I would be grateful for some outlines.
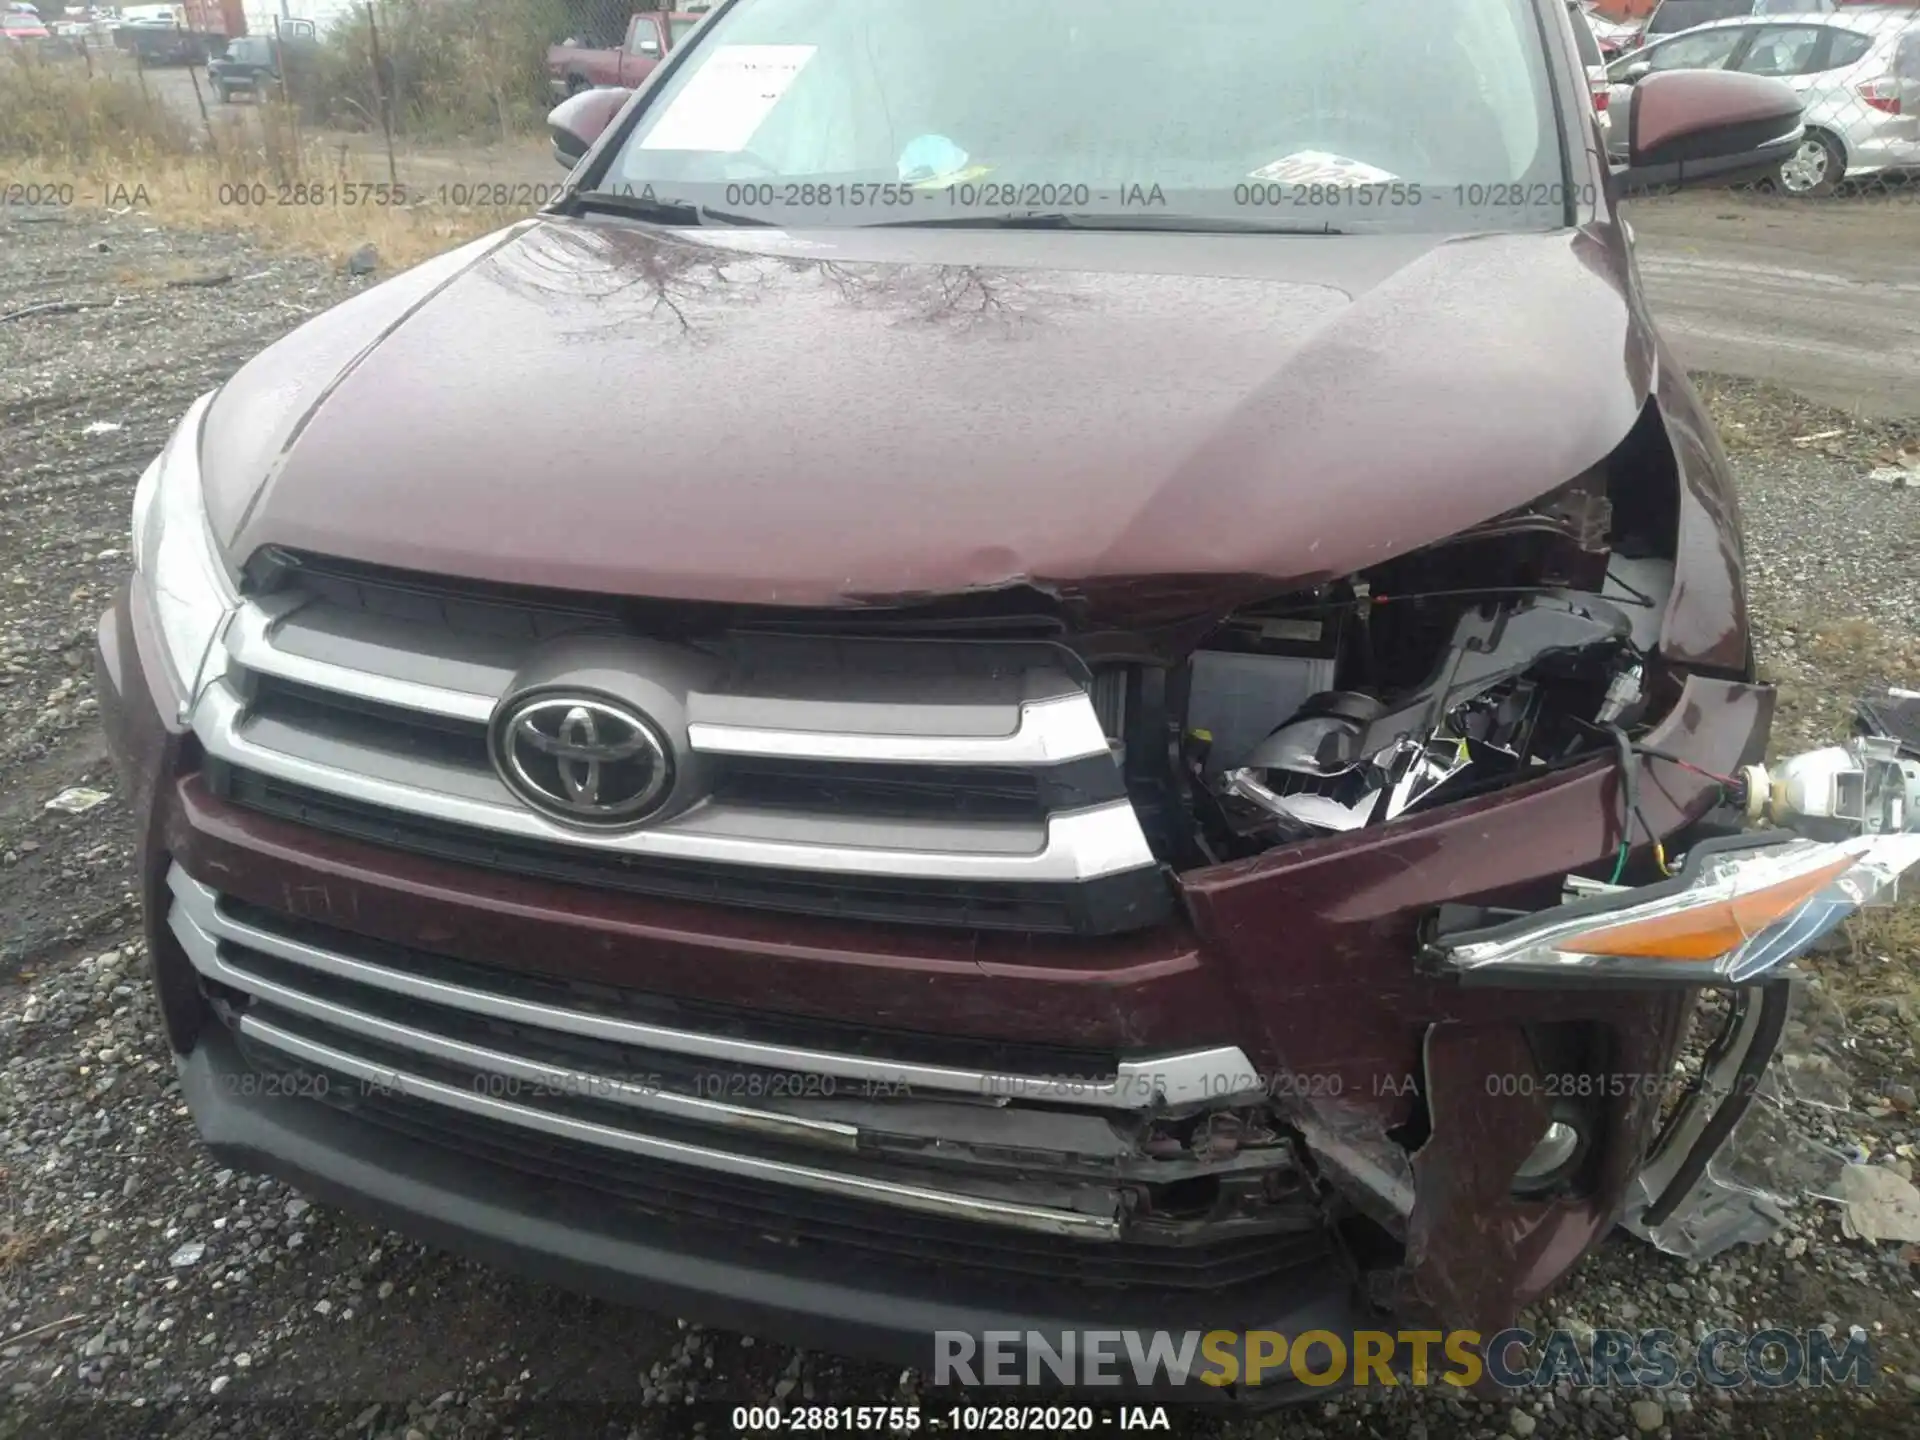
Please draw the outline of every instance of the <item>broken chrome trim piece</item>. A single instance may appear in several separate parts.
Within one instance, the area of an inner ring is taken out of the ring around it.
[[[554,844],[707,863],[913,879],[1044,883],[1079,882],[1157,866],[1129,799],[1046,816],[1036,849],[1006,849],[999,830],[957,823],[926,827],[925,838],[943,843],[916,848],[831,842],[839,822],[827,815],[806,817],[811,829],[790,827],[788,838],[736,833],[756,812],[706,803],[656,827],[606,836],[565,828],[514,800],[490,770],[471,777],[476,794],[432,787],[436,778],[452,779],[434,767],[420,765],[420,784],[412,784],[260,744],[247,735],[245,706],[226,681],[215,681],[203,694],[193,714],[193,730],[210,757],[286,782],[403,813]],[[967,849],[969,838],[1000,840],[997,848]],[[500,799],[482,798],[496,788]]]
[[[1302,1137],[1306,1150],[1337,1188],[1363,1212],[1397,1239],[1407,1240],[1416,1198],[1416,1182],[1409,1153],[1386,1135],[1370,1117],[1345,1114],[1336,1102],[1314,1101],[1311,1109],[1287,1117]]]
[[[248,1014],[241,1016],[238,1027],[241,1037],[298,1061],[352,1078],[394,1095],[437,1104],[529,1130],[650,1159],[940,1216],[1083,1240],[1113,1241],[1121,1235],[1118,1215],[1098,1215],[1009,1202],[823,1170],[651,1136],[490,1096],[388,1066],[297,1034]]]
[[[650,1049],[785,1072],[816,1074],[881,1086],[1021,1101],[1036,1101],[1096,1110],[1145,1111],[1227,1100],[1238,1077],[1254,1077],[1254,1068],[1240,1048],[1220,1047],[1121,1063],[1112,1077],[1044,1077],[929,1065],[765,1043],[666,1027],[528,1001],[393,968],[315,946],[240,921],[224,911],[219,893],[195,880],[176,862],[168,875],[175,911],[213,941],[225,940],[315,972],[473,1014]]]
[[[1785,1215],[1772,1196],[1727,1182],[1714,1174],[1712,1164],[1753,1102],[1759,1082],[1778,1048],[1791,1006],[1793,978],[1783,977],[1738,994],[1726,1027],[1710,1047],[1700,1075],[1654,1143],[1648,1159],[1630,1183],[1621,1223],[1632,1233],[1670,1254],[1690,1259],[1708,1259],[1735,1244],[1764,1242],[1784,1221]]]

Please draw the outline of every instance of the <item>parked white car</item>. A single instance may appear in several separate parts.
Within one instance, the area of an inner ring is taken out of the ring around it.
[[[1612,107],[1624,107],[1636,80],[1656,70],[1722,68],[1785,79],[1805,100],[1806,139],[1799,152],[1779,167],[1776,183],[1789,194],[1811,197],[1828,196],[1843,182],[1891,172],[1920,171],[1920,11],[1909,8],[1862,8],[1829,12],[1718,20],[1650,44],[1613,62],[1607,69],[1614,86]]]

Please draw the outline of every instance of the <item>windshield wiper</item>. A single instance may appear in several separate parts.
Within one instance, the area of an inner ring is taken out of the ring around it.
[[[1337,236],[1346,233],[1330,225],[1295,226],[1227,217],[1188,216],[1155,212],[1119,214],[1037,212],[982,215],[963,215],[889,221],[865,228],[961,228],[1112,231],[1159,231],[1173,233],[1240,233],[1303,236]]]
[[[565,204],[564,213],[602,212],[621,215],[665,225],[683,226],[722,225],[772,228],[775,222],[716,211],[703,205],[610,191],[576,191]]]

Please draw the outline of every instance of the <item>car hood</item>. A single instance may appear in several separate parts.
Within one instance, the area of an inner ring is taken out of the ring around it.
[[[1613,231],[1468,237],[1231,235],[888,229],[806,236],[747,230],[664,231],[623,222],[537,219],[430,261],[317,317],[247,364],[220,392],[202,435],[203,468],[214,531],[236,563],[266,545],[493,582],[745,604],[830,607],[1017,585],[1091,596],[1277,591],[1352,572],[1527,503],[1601,461],[1632,426],[1650,390],[1654,353]]]

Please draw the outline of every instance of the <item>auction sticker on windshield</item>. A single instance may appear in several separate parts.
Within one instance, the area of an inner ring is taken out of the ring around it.
[[[1253,172],[1248,178],[1259,181],[1300,184],[1325,183],[1375,184],[1392,181],[1399,178],[1390,172],[1348,157],[1319,151],[1299,151],[1275,161]]]
[[[641,143],[641,149],[736,153],[742,150],[818,49],[809,45],[732,45],[720,47],[691,77]]]

